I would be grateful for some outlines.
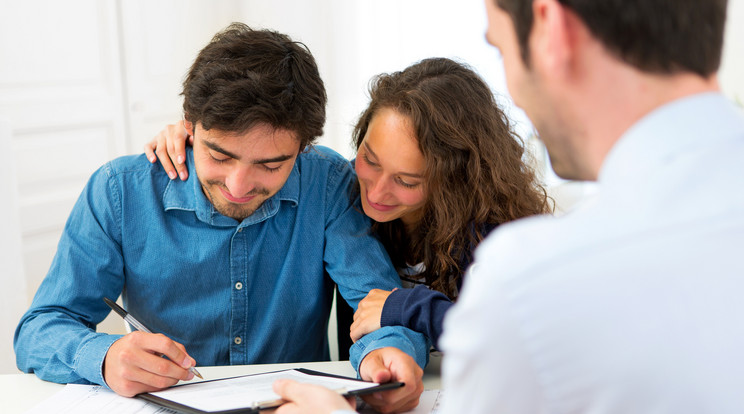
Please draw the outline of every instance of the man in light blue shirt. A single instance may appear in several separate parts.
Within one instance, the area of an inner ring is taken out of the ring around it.
[[[189,180],[173,181],[143,155],[123,157],[106,164],[93,175],[70,215],[50,271],[16,330],[15,345],[18,368],[53,382],[103,384],[126,396],[163,388],[192,377],[187,369],[193,366],[325,360],[329,357],[326,333],[334,283],[352,307],[372,288],[393,289],[401,282],[381,245],[370,233],[368,220],[348,194],[356,179],[348,162],[331,150],[310,145],[321,134],[325,118],[325,91],[312,56],[305,47],[276,32],[253,30],[235,23],[219,34],[201,51],[184,82],[184,109],[187,129],[194,138],[194,149],[188,152]],[[361,339],[351,350],[351,362],[363,378],[401,380],[407,387],[387,394],[378,404],[395,407],[415,405],[421,390],[421,369],[426,363],[428,344],[422,335],[400,327],[380,330]],[[102,297],[116,298],[121,294],[129,312],[159,335],[136,332],[125,336],[96,333],[94,327],[110,313]]]

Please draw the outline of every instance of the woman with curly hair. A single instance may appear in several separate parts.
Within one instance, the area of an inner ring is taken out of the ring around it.
[[[362,205],[365,213],[374,220],[373,228],[385,246],[405,285],[413,286],[391,292],[374,290],[359,304],[351,329],[353,340],[381,326],[402,325],[426,334],[436,344],[441,333],[443,316],[456,297],[466,269],[473,259],[473,250],[493,228],[504,222],[549,211],[546,191],[537,184],[533,170],[524,162],[525,154],[523,144],[510,127],[507,117],[497,104],[489,87],[472,69],[448,59],[434,58],[424,60],[399,72],[377,76],[370,85],[371,102],[360,118],[352,135],[357,149],[356,168]]]

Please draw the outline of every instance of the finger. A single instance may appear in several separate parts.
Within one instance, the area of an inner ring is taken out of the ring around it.
[[[377,397],[368,395],[361,398],[376,411],[381,413],[404,412],[414,409],[419,404],[419,395],[413,396],[408,395],[401,399],[391,399],[383,397]]]
[[[419,399],[423,391],[423,371],[418,365],[392,364],[389,368],[394,380],[403,382],[404,386],[396,390],[392,390],[383,394],[383,399],[387,404],[386,409],[393,411],[407,411],[418,405]]]
[[[156,144],[156,140],[152,140],[154,141],[149,142],[144,145],[144,151],[146,156],[151,163],[155,163],[157,160],[157,158],[154,151]]]
[[[133,381],[123,378],[116,383],[108,383],[109,387],[113,390],[118,394],[127,397],[132,397],[140,393],[157,391],[168,387],[169,386],[162,387],[158,387],[137,381]]]
[[[176,171],[167,152],[166,145],[164,138],[160,139],[155,152],[159,161],[168,175],[170,179],[176,179],[177,175]]]
[[[166,357],[181,368],[187,370],[196,365],[195,360],[188,355],[184,346],[161,334],[153,334],[153,337],[150,342],[150,349],[155,353]]]
[[[112,347],[106,357],[105,374],[106,381],[111,389],[124,396],[131,396],[138,393],[166,388],[175,384],[179,381],[179,374],[188,372],[172,362],[156,355],[140,346],[137,342],[148,339],[141,336],[126,338],[117,348],[115,353]]]
[[[288,401],[294,401],[294,400],[291,388],[292,384],[296,381],[285,379],[278,379],[272,384],[272,388],[279,396]]]
[[[356,396],[347,396],[345,398],[348,404],[351,406],[352,410],[356,410],[357,406],[357,400]]]
[[[364,380],[380,383],[384,383],[388,382],[393,378],[392,374],[384,365],[375,363],[376,364],[367,364],[365,367],[365,373],[361,375]]]
[[[155,389],[163,389],[174,385],[183,379],[185,380],[187,375],[193,375],[170,360],[147,353],[141,360],[141,364],[130,372],[131,378],[126,378],[131,381],[136,382]]]
[[[350,336],[353,342],[357,341],[363,336],[370,332],[370,330],[366,328],[364,324],[364,320],[358,320],[354,321],[350,327]]]
[[[167,128],[166,146],[170,157],[172,161],[175,161],[175,166],[178,175],[183,182],[188,178],[188,171],[185,162],[186,157],[185,150],[185,143],[188,135],[181,123],[174,125],[169,125]]]
[[[273,412],[276,414],[294,414],[299,412],[299,408],[296,404],[292,403],[285,403],[279,407]]]
[[[408,411],[414,408],[418,405],[421,393],[423,392],[423,385],[419,391],[416,386],[410,386],[407,382],[405,387],[394,390],[379,392],[368,395],[362,396],[363,400],[371,406],[377,411],[386,413],[389,412],[403,412]]]

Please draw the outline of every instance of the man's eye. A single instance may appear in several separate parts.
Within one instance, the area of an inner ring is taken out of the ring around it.
[[[218,163],[223,163],[229,160],[230,158],[231,157],[219,158],[215,156],[215,155],[210,152],[209,154],[212,160]]]
[[[267,165],[263,164],[262,163],[263,168],[268,172],[276,172],[281,169],[282,165],[279,165],[275,167],[271,167]]]

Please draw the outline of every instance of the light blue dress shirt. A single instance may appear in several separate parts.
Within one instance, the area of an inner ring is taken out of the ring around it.
[[[596,195],[563,217],[531,217],[502,225],[479,246],[456,305],[447,313],[441,345],[444,352],[442,387],[447,390],[441,413],[565,413],[744,414],[744,299],[744,190],[744,114],[719,93],[703,93],[669,102],[651,111],[623,134],[601,164]]]
[[[189,180],[170,180],[160,166],[151,164],[144,155],[122,157],[104,165],[92,176],[69,217],[50,270],[17,328],[14,342],[18,368],[52,382],[104,384],[101,367],[108,349],[120,336],[94,332],[96,326],[110,311],[101,298],[115,299],[122,293],[126,310],[155,332],[162,332],[183,345],[200,366],[329,360],[327,331],[334,281],[343,296],[354,308],[371,288],[390,289],[401,286],[399,279],[382,245],[369,232],[369,223],[357,201],[351,202],[348,190],[355,180],[353,169],[340,155],[324,147],[312,147],[299,155],[285,186],[242,223],[218,213],[203,193],[194,168],[192,151],[188,151]],[[391,345],[411,355],[422,367],[427,363],[428,342],[422,335],[398,326],[376,331],[356,343],[351,350],[351,361],[357,371],[362,358],[372,350]]]

